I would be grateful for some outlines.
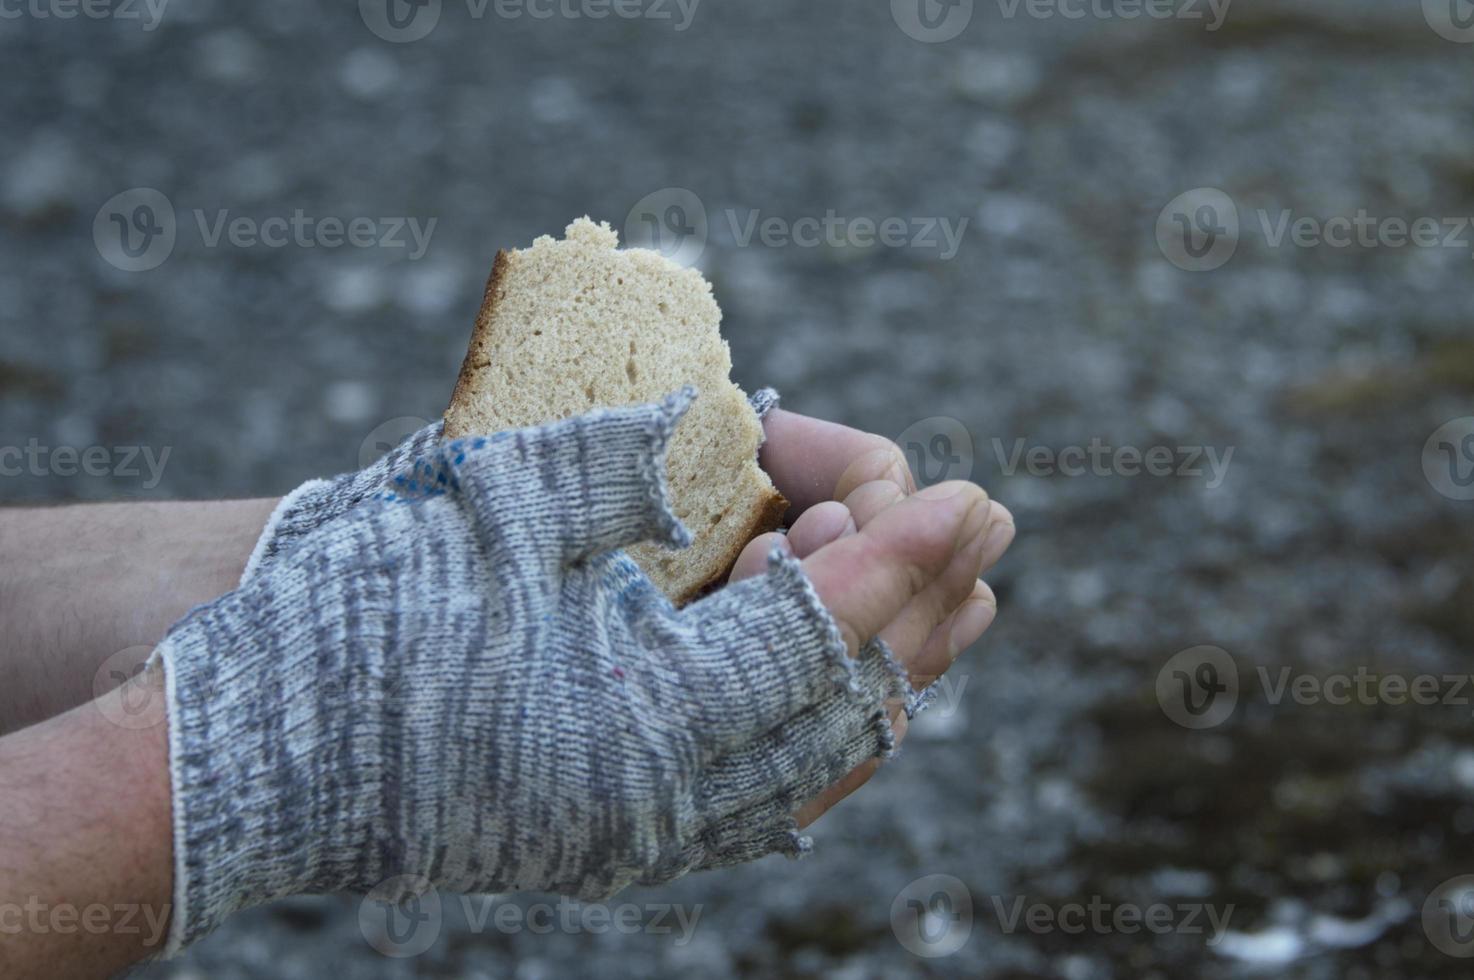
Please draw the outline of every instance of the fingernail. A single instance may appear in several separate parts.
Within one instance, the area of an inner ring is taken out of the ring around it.
[[[845,527],[840,534],[841,539],[858,533],[857,525],[852,515],[847,521]]]
[[[981,499],[968,517],[958,538],[960,547],[981,558],[982,547],[986,542],[986,533],[993,520],[993,505],[991,500]]]
[[[996,606],[984,600],[974,599],[967,602],[957,611],[949,637],[949,653],[954,661],[961,651],[976,641],[993,621],[996,615]]]
[[[984,567],[993,565],[1001,558],[1003,553],[1011,543],[1015,532],[1015,527],[1012,521],[1004,520],[993,521],[986,534],[980,553]]]

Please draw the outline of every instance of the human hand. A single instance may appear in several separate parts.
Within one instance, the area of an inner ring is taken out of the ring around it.
[[[901,449],[885,437],[777,408],[777,393],[767,388],[754,392],[751,401],[764,423],[766,439],[760,461],[779,491],[790,501],[788,534],[769,533],[752,540],[735,563],[728,580],[734,582],[762,573],[774,545],[803,560],[825,545],[856,532],[881,511],[918,490]],[[913,689],[920,690],[935,682],[954,662],[959,652],[977,641],[996,618],[996,597],[984,580],[961,581],[953,576],[933,585],[896,623],[888,624],[877,637],[907,669]],[[311,481],[284,499],[258,546],[247,576],[305,533],[383,488],[393,476],[407,471],[440,442],[440,422],[417,431],[367,469],[328,480]],[[805,805],[798,818],[802,828],[874,776],[882,760],[869,760]],[[1012,514],[1001,503],[992,502],[992,528],[980,571],[985,573],[998,562],[1015,537]],[[894,705],[890,712],[897,745],[904,737],[910,717]],[[917,633],[926,625],[930,630],[918,641]]]
[[[733,583],[762,572],[769,550],[776,545],[806,562],[829,544],[859,533],[883,512],[917,490],[902,450],[887,438],[775,408],[763,416],[766,436],[760,460],[781,493],[791,502],[788,533],[759,536],[741,553],[729,577]],[[882,626],[877,635],[907,669],[912,687],[919,690],[934,682],[991,624],[996,614],[996,598],[987,584],[976,577],[996,565],[1014,538],[1014,519],[1005,506],[993,500],[979,570],[972,572],[967,562],[956,562],[904,607],[896,619]],[[881,758],[867,760],[806,803],[798,814],[798,825],[803,828],[862,785],[879,769]],[[820,575],[834,595],[849,589],[843,566],[824,555]],[[909,718],[898,704],[889,709],[897,745],[904,736]]]
[[[747,577],[676,611],[620,549],[634,540],[686,538],[664,499],[662,452],[687,395],[664,404],[600,413],[441,447],[398,499],[368,501],[323,526],[238,590],[181,620],[156,651],[166,670],[177,880],[171,949],[200,937],[236,909],[290,894],[370,887],[401,875],[454,891],[550,890],[598,898],[625,886],[808,847],[794,832],[793,812],[835,780],[893,744],[885,707],[904,687],[895,662],[869,640],[893,622],[903,649],[918,622],[905,611],[938,581],[975,576],[992,507],[976,486],[949,484],[886,506],[853,534],[820,548],[804,563],[774,555],[766,574]]]

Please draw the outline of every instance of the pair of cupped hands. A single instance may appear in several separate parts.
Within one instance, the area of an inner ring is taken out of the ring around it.
[[[621,549],[641,540],[680,545],[691,538],[670,508],[664,478],[666,446],[697,391],[687,387],[656,404],[597,411],[543,426],[447,441],[431,426],[361,473],[305,484],[281,502],[237,590],[181,619],[154,653],[167,669],[179,909],[171,949],[195,940],[237,909],[284,895],[367,888],[391,874],[462,892],[544,890],[601,899],[634,882],[656,885],[685,873],[812,847],[797,832],[866,781],[903,735],[918,691],[936,681],[994,620],[996,599],[980,578],[1013,541],[1013,517],[975,484],[953,480],[918,490],[899,447],[878,436],[770,407],[759,461],[790,505],[788,534],[761,534],[740,552],[725,586],[676,611]],[[325,694],[330,686],[368,697],[342,702]]]
[[[764,574],[776,549],[798,560],[854,658],[869,641],[882,640],[917,692],[938,680],[991,625],[997,613],[996,596],[980,577],[996,565],[1015,538],[1014,516],[973,482],[947,481],[919,490],[901,447],[888,438],[774,406],[761,413],[765,436],[758,461],[791,506],[785,516],[786,532],[761,534],[743,549],[729,574],[729,584]],[[438,424],[416,434],[359,477],[354,499],[373,486],[383,486],[384,474],[412,469],[413,459],[431,454],[441,444]],[[865,783],[885,760],[873,757],[808,802],[795,816],[801,829]],[[897,745],[905,735],[909,715],[899,702],[888,707]],[[322,510],[304,507],[303,533],[321,519]],[[754,406],[772,391],[764,389]]]
[[[901,447],[886,437],[775,407],[762,413],[765,436],[758,462],[791,505],[784,518],[787,533],[771,532],[755,537],[741,552],[729,574],[728,585],[766,572],[775,548],[797,559],[838,628],[852,658],[871,640],[883,641],[918,693],[937,681],[992,624],[997,614],[997,598],[981,576],[997,565],[1015,537],[1012,513],[974,483],[954,479],[919,489]],[[795,816],[798,827],[804,828],[871,778],[885,759],[870,758],[805,804]],[[900,702],[888,706],[896,746],[905,735],[910,717]]]

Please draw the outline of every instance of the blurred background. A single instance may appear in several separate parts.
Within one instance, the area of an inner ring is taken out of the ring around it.
[[[19,0],[0,9],[0,503],[277,495],[309,477],[355,468],[446,405],[493,255],[588,214],[702,269],[714,285],[741,385],[779,387],[787,407],[898,437],[924,480],[971,475],[1018,516],[1019,540],[991,580],[1002,602],[998,623],[956,669],[892,766],[814,828],[815,854],[623,893],[601,914],[545,896],[439,903],[404,921],[351,897],[294,900],[241,915],[178,961],[143,968],[141,977],[576,977],[1397,978],[1467,977],[1474,948],[1474,637],[1474,125],[1474,9],[1464,0],[1269,3],[1250,0],[579,0],[99,1]]]

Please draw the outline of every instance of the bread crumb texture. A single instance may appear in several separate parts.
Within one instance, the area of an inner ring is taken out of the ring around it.
[[[445,416],[447,438],[540,424],[604,407],[654,402],[689,382],[700,392],[672,439],[667,462],[672,509],[693,535],[693,545],[678,551],[651,544],[634,545],[628,552],[672,601],[685,602],[724,576],[750,538],[776,527],[787,504],[755,461],[763,430],[743,391],[730,380],[730,351],[719,332],[721,313],[703,276],[648,249],[618,249],[618,235],[608,224],[583,217],[569,225],[562,240],[542,235],[528,249],[498,253],[452,402]]]

